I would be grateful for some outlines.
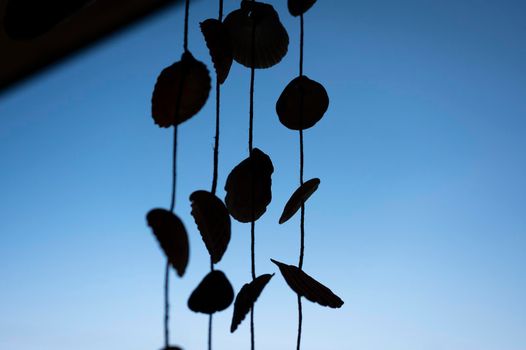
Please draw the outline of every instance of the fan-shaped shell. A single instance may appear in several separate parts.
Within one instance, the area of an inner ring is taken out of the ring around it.
[[[299,295],[302,296],[311,301],[319,304],[323,306],[327,306],[333,308],[340,308],[344,303],[341,299],[328,288],[317,281],[298,268],[292,265],[288,265],[277,261],[273,259],[270,260],[279,267],[280,271],[290,288]]]
[[[173,213],[167,210],[159,208],[149,211],[146,218],[148,224],[151,228],[161,247],[168,259],[168,260],[181,278],[184,274],[188,263],[189,253],[189,246],[187,232],[181,220]]]
[[[232,12],[225,18],[224,23],[228,30],[231,39],[233,51],[233,58],[239,63],[247,67],[262,68],[268,68],[278,63],[286,54],[288,49],[289,39],[287,32],[281,23],[278,14],[271,5],[265,3],[244,0],[241,4],[241,8]],[[254,43],[252,46],[252,38],[254,35]]]
[[[254,305],[264,288],[273,276],[275,274],[264,274],[259,276],[249,283],[243,285],[243,286],[237,295],[234,304],[234,308],[230,331],[234,332],[250,311]]]
[[[232,46],[228,31],[222,22],[216,19],[208,19],[200,23],[200,27],[210,54],[217,76],[217,81],[221,84],[225,81],[228,75],[233,59]]]
[[[289,13],[293,16],[298,16],[304,13],[312,7],[316,1],[317,0],[288,0],[288,7]]]
[[[200,190],[192,193],[190,197],[191,205],[192,209],[191,213],[194,218],[206,247],[212,259],[213,264],[219,262],[227,248],[231,235],[231,225],[230,216],[227,209],[221,200],[216,196],[209,192]]]
[[[324,87],[319,83],[304,76],[299,76],[291,81],[285,88],[279,98],[276,104],[276,109],[280,122],[288,128],[294,130],[307,129],[315,125],[321,119],[328,108],[329,102],[329,97]]]
[[[230,214],[237,220],[244,223],[254,221],[260,218],[266,210],[267,205],[271,202],[272,197],[271,190],[271,175],[274,169],[270,157],[255,147],[249,157],[244,160],[234,168],[228,176],[225,187],[226,192],[225,203]]]
[[[193,311],[208,314],[212,314],[216,312],[224,310],[230,306],[234,298],[234,292],[231,284],[223,272],[218,270],[214,270],[207,274],[197,287],[192,293],[188,301],[188,307]]]
[[[190,52],[185,52],[182,56],[181,60],[164,69],[157,78],[152,97],[152,116],[155,123],[161,127],[169,127],[184,122],[199,112],[206,102],[211,88],[211,81],[208,70],[204,64],[194,58]]]
[[[320,179],[314,178],[307,181],[302,185],[295,191],[287,202],[278,223],[282,224],[291,218],[298,210],[308,199],[317,189],[320,183]]]

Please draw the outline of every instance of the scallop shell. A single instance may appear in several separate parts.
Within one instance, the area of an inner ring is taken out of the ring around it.
[[[245,223],[258,220],[265,212],[267,206],[271,201],[272,197],[271,190],[271,175],[274,170],[272,163],[268,155],[255,147],[250,156],[244,160],[233,169],[228,176],[225,187],[226,193],[225,201],[228,211],[238,221]],[[254,194],[253,200],[252,193]]]
[[[243,285],[243,286],[237,295],[234,304],[234,308],[232,320],[230,330],[232,334],[245,318],[252,308],[262,292],[264,288],[275,274],[264,274],[259,276],[249,283]]]
[[[211,88],[211,81],[208,69],[203,63],[195,59],[190,52],[185,52],[182,56],[181,60],[164,69],[160,74],[155,85],[152,97],[152,116],[155,123],[161,127],[167,127],[184,122],[199,112],[206,102]]]
[[[231,235],[231,223],[230,216],[227,209],[221,200],[213,194],[209,192],[200,190],[193,192],[190,196],[191,205],[192,209],[191,214],[193,216],[206,247],[212,259],[213,264],[219,262],[227,248]]]
[[[217,79],[220,84],[224,83],[229,73],[233,59],[232,47],[229,35],[227,30],[223,23],[216,19],[208,19],[200,23],[200,27],[210,54],[217,75]]]
[[[295,191],[287,202],[285,206],[281,216],[279,220],[279,224],[282,224],[291,218],[298,210],[308,199],[317,189],[320,183],[320,179],[314,178],[309,180],[304,183]]]
[[[317,281],[297,267],[292,265],[288,265],[272,259],[270,260],[279,267],[280,271],[290,288],[300,296],[302,296],[312,302],[318,303],[322,306],[326,306],[332,308],[339,308],[344,304],[343,300],[336,295],[328,288]]]
[[[289,13],[293,16],[298,16],[304,13],[312,7],[316,1],[317,0],[288,0],[288,4],[287,2]]]
[[[212,314],[216,312],[221,311],[227,308],[231,305],[234,298],[234,292],[231,284],[224,273],[218,270],[214,270],[207,274],[192,293],[188,301],[188,307],[193,311],[208,314]]]
[[[270,4],[244,0],[241,4],[241,8],[232,12],[225,18],[224,23],[227,28],[232,41],[233,57],[235,61],[247,67],[262,68],[268,68],[280,62],[282,58],[286,55],[288,48],[289,38],[286,30],[280,21],[278,14]],[[254,45],[253,49],[254,57],[252,57],[252,36],[254,33]],[[253,26],[255,31],[253,34]]]
[[[151,228],[161,247],[167,257],[169,262],[181,278],[184,274],[188,263],[189,253],[189,248],[187,232],[181,220],[173,213],[167,210],[159,208],[155,208],[148,212],[147,217],[147,223]]]
[[[294,79],[285,87],[276,104],[276,109],[280,122],[288,128],[294,130],[307,129],[313,126],[321,119],[328,108],[329,104],[329,97],[323,85],[305,76],[299,76]]]

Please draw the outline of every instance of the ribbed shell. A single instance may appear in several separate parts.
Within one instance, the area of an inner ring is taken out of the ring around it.
[[[184,274],[188,263],[189,253],[189,246],[187,232],[181,220],[176,215],[169,211],[161,208],[156,208],[147,213],[147,223],[151,228],[161,247],[168,259],[168,260],[181,278]]]
[[[225,187],[226,192],[225,203],[230,215],[239,221],[245,223],[258,220],[265,212],[266,208],[272,199],[271,188],[272,181],[271,176],[274,170],[272,163],[268,155],[255,147],[250,156],[244,160],[234,168],[228,176]],[[254,198],[252,201],[252,193],[254,193]],[[252,218],[252,210],[254,214]]]
[[[207,101],[211,87],[211,81],[208,70],[204,64],[198,61],[192,56],[190,52],[185,52],[182,56],[181,60],[164,69],[160,74],[157,79],[152,96],[152,116],[155,123],[161,127],[169,127],[173,125],[182,123],[198,113]]]
[[[231,223],[230,216],[227,209],[221,200],[216,196],[209,192],[200,190],[192,193],[190,199],[192,208],[191,213],[197,225],[203,241],[212,259],[213,264],[219,262],[227,248],[231,235]]]
[[[241,8],[230,13],[225,19],[224,23],[228,30],[231,39],[233,52],[233,57],[235,61],[247,67],[262,68],[268,68],[280,62],[282,58],[286,55],[288,48],[289,38],[286,30],[280,21],[278,14],[271,5],[263,3],[250,1],[242,1]],[[255,26],[254,41],[254,56],[252,65],[252,44],[253,26]]]
[[[319,83],[304,76],[299,76],[294,79],[285,87],[276,104],[276,109],[280,122],[288,128],[294,130],[307,129],[315,125],[323,116],[327,110],[329,105],[329,97],[324,87]]]

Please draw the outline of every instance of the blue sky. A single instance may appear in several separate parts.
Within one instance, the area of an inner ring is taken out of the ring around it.
[[[526,99],[526,21],[526,4],[521,1],[326,1],[319,1],[306,16],[305,75],[324,84],[332,101],[324,119],[305,133],[306,178],[319,177],[322,183],[307,205],[306,271],[332,288],[346,303],[341,309],[332,311],[306,302],[303,349],[420,350],[526,350],[526,222],[524,212],[526,205]],[[158,71],[180,58],[182,43],[182,12],[174,8],[0,96],[0,158],[3,166],[0,175],[0,349],[18,350],[159,349],[162,344],[162,284],[164,259],[144,219],[149,208],[169,205],[171,131],[157,128],[150,118],[150,96]],[[273,201],[257,226],[257,273],[277,272],[269,257],[295,264],[298,252],[298,218],[279,226],[277,222],[284,204],[298,183],[298,136],[280,124],[273,108],[282,89],[297,73],[299,23],[286,12],[285,1],[273,1],[291,38],[288,54],[276,68],[256,72],[255,145],[270,155],[274,163]],[[186,277],[172,280],[172,341],[189,349],[205,349],[207,317],[187,310],[187,297],[208,270],[207,253],[191,217],[188,196],[196,189],[210,189],[213,139],[213,93],[201,113],[180,127],[177,209],[190,234],[191,258]],[[220,196],[228,171],[247,155],[249,70],[235,64],[223,89],[223,117],[220,162]],[[295,345],[296,299],[278,273],[266,288],[255,309],[258,348],[289,349]],[[235,223],[230,247],[218,267],[227,273],[236,291],[249,279],[249,226]],[[232,307],[215,318],[214,349],[246,349],[249,345],[249,326],[244,322],[235,334],[228,333]],[[211,68],[197,22],[217,15],[216,3],[196,1],[191,5],[190,50]],[[232,11],[238,2],[225,2],[225,12]]]

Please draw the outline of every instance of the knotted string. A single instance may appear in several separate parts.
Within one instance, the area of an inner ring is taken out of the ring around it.
[[[217,72],[216,70],[216,82],[215,86],[216,94],[216,102],[215,137],[213,161],[213,175],[211,192],[214,196],[216,194],[218,177],[219,150],[220,124],[220,94],[221,90]],[[208,331],[208,349],[212,350],[212,336],[213,320],[213,316],[211,313],[209,316]],[[219,9],[218,18],[219,22],[222,22],[223,16],[223,0],[219,0]],[[210,270],[213,271],[214,269],[214,265],[211,256],[210,258]]]
[[[176,105],[174,119],[173,149],[172,154],[172,186],[170,207],[170,211],[173,213],[175,208],[176,188],[177,166],[177,137],[179,113],[182,95],[183,86],[185,78],[183,74],[180,82],[179,91],[176,100]],[[169,348],[169,274],[170,264],[167,258],[164,277],[164,338],[165,348]],[[188,50],[188,24],[190,0],[186,0],[185,5],[184,32],[183,48],[186,53]]]
[[[299,110],[300,128],[299,132],[300,154],[300,185],[304,185],[304,156],[303,133],[303,92],[300,88],[300,103]],[[305,222],[305,207],[303,203],[301,206],[300,219],[300,250],[298,266],[300,270],[302,269],[304,256]],[[299,67],[299,77],[303,76],[303,61],[304,39],[304,19],[303,12],[300,16],[300,44]],[[297,350],[300,350],[301,345],[302,323],[303,319],[302,310],[302,303],[301,296],[297,295],[298,309],[298,325],[297,346]]]
[[[255,38],[256,28],[254,19],[252,19],[251,42],[250,66],[251,66],[250,86],[249,119],[249,137],[248,141],[249,153],[249,157],[252,156],[253,146],[253,131],[254,109],[254,96],[255,74]],[[254,175],[255,170],[252,158],[250,162],[251,166],[251,218],[252,216],[251,225],[251,272],[252,280],[256,279],[255,252],[255,207],[254,199],[255,193]],[[250,323],[251,345],[251,350],[255,350],[255,335],[254,312],[254,305],[253,305],[250,312]]]

